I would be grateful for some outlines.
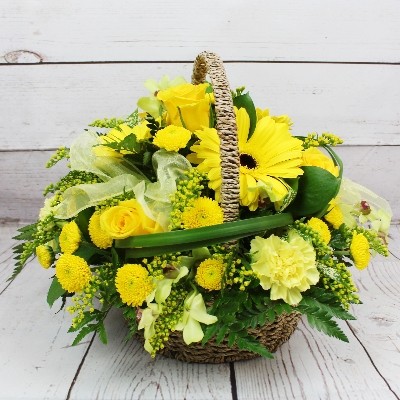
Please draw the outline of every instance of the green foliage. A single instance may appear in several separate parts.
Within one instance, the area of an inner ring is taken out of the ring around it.
[[[287,209],[295,215],[302,216],[308,216],[317,214],[326,209],[328,204],[337,193],[340,185],[340,180],[326,170],[315,166],[305,166],[301,168],[304,170],[304,174],[299,178],[299,189],[296,197],[293,203]]]
[[[127,117],[124,122],[130,127],[132,128],[138,124],[140,120],[139,116],[138,109],[137,109]]]
[[[139,143],[136,138],[135,134],[132,133],[128,135],[122,140],[108,141],[107,143],[103,143],[102,146],[105,146],[110,148],[120,153],[126,151],[126,152],[135,153],[139,153],[141,149],[141,147]]]
[[[95,310],[92,312],[85,311],[82,319],[79,323],[74,326],[71,326],[68,332],[74,332],[79,331],[72,344],[74,346],[78,344],[89,334],[93,332],[98,333],[100,340],[106,345],[108,341],[106,331],[104,325],[104,321],[111,307],[110,306],[103,310]]]
[[[251,98],[248,92],[245,94],[241,94],[234,97],[233,101],[234,107],[235,105],[238,109],[243,108],[245,108],[250,118],[250,124],[249,135],[248,137],[250,138],[254,131],[257,123],[257,118],[256,109],[252,99]]]
[[[61,147],[57,149],[55,153],[54,153],[46,164],[46,168],[50,168],[52,167],[60,161],[64,159],[69,159],[69,149],[65,147]]]
[[[37,228],[37,223],[32,223],[34,224],[27,225],[18,229],[17,231],[21,233],[13,237],[13,239],[18,240],[32,240],[34,237],[35,232],[36,234]]]
[[[89,126],[93,127],[102,128],[106,128],[110,129],[118,127],[120,125],[125,122],[125,120],[120,118],[110,118],[112,119],[106,118],[102,118],[104,119],[100,119],[96,120],[89,124]]]
[[[53,279],[48,292],[47,297],[47,301],[50,307],[52,307],[55,301],[59,298],[65,295],[66,291],[63,289],[56,276]]]
[[[217,316],[218,320],[215,324],[206,327],[203,340],[203,344],[207,343],[211,338],[215,338],[217,344],[221,343],[223,340],[227,340],[229,346],[237,345],[239,349],[251,351],[265,357],[272,358],[272,353],[247,331],[264,325],[268,322],[273,322],[276,317],[284,313],[289,313],[293,311],[292,307],[284,302],[278,301],[273,302],[263,293],[233,290],[231,288],[222,291],[221,296],[215,300],[209,313]]]
[[[344,320],[354,320],[355,318],[345,310],[342,307],[333,294],[328,292],[321,288],[314,288],[304,293],[302,300],[296,309],[306,316],[310,326],[330,336],[335,337],[343,341],[348,342],[348,338],[332,318],[338,318]]]
[[[88,229],[90,219],[94,212],[94,208],[91,207],[86,209],[82,211],[75,217],[75,221],[81,233],[82,233],[86,240],[90,241],[90,237]]]

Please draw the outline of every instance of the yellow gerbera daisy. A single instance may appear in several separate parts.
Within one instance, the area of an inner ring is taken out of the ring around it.
[[[209,198],[204,197],[200,197],[193,202],[190,206],[186,208],[182,214],[182,224],[185,230],[186,229],[196,228],[214,225],[223,223],[223,212],[221,208],[216,201]]]
[[[225,269],[225,265],[222,260],[209,258],[200,263],[199,267],[197,268],[197,272],[195,278],[196,282],[202,287],[208,290],[220,290],[223,274]]]
[[[238,133],[238,141],[240,157],[240,204],[249,207],[251,211],[257,209],[259,198],[268,196],[273,203],[283,200],[289,192],[289,185],[281,178],[295,178],[304,173],[300,167],[302,163],[302,141],[291,136],[287,123],[279,123],[269,116],[265,116],[258,121],[253,135],[249,138],[250,119],[245,109],[235,110],[236,114]],[[220,142],[217,131],[211,128],[207,128],[195,132],[200,141],[190,148],[195,153],[188,156],[189,161],[199,164],[197,169],[208,174],[209,185],[216,193],[216,199],[219,200],[221,183],[220,150]]]

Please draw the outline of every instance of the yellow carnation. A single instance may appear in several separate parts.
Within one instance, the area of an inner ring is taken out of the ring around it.
[[[197,272],[195,278],[196,282],[202,287],[208,290],[220,290],[223,274],[225,269],[225,265],[222,260],[209,258],[200,263],[199,267],[197,268]]]
[[[60,234],[59,239],[60,248],[63,253],[70,254],[74,253],[79,247],[81,240],[81,233],[75,221],[72,221],[63,226]]]
[[[179,126],[171,125],[162,129],[157,132],[154,138],[153,143],[160,148],[164,148],[168,151],[174,151],[176,152],[180,149],[185,147],[189,141],[192,135],[189,130]]]
[[[368,265],[371,257],[369,249],[370,249],[369,243],[366,237],[361,233],[354,234],[352,240],[350,247],[350,252],[355,264],[356,268],[361,269],[359,270],[365,269]]]
[[[90,237],[93,243],[99,248],[104,249],[108,248],[112,246],[113,239],[101,228],[100,222],[101,212],[95,212],[90,219],[88,227]]]
[[[125,264],[124,266],[118,269],[115,281],[116,287],[123,302],[129,305],[137,307],[142,305],[148,295],[153,291],[154,287],[152,280],[147,271],[144,267],[138,264]]]
[[[317,148],[312,147],[307,149],[303,153],[303,166],[316,166],[326,170],[336,177],[338,177],[339,173],[339,168],[333,162],[331,158],[327,156]]]
[[[251,268],[257,275],[260,280],[260,284],[264,290],[270,290],[270,296],[271,300],[283,299],[287,303],[291,305],[297,304],[301,301],[302,297],[301,293],[317,283],[319,279],[319,273],[316,266],[316,255],[313,246],[302,238],[299,234],[294,231],[290,231],[288,237],[288,241],[283,240],[277,236],[273,235],[266,239],[257,237],[251,241],[251,249],[252,261]]]
[[[182,214],[182,219],[183,227],[186,229],[196,228],[214,225],[223,223],[223,212],[221,208],[216,201],[209,198],[204,197],[200,197],[193,202],[190,207],[186,208]]]
[[[339,229],[339,228],[344,222],[344,217],[342,212],[339,206],[335,205],[324,217],[324,219],[332,225],[334,229]]]
[[[102,230],[113,239],[123,239],[132,236],[160,232],[161,228],[158,223],[147,216],[139,202],[135,199],[120,202],[118,206],[112,207],[102,213],[100,217],[100,225]]]
[[[91,278],[91,272],[89,267],[86,261],[82,258],[74,255],[68,254],[62,254],[56,263],[56,276],[62,288],[71,293],[82,291],[89,282]]]
[[[329,229],[326,223],[321,220],[321,219],[313,217],[308,221],[308,225],[315,231],[320,235],[324,243],[327,244],[330,242],[331,238],[331,234]]]
[[[48,246],[44,245],[40,245],[36,247],[36,255],[40,264],[43,268],[48,269],[52,264],[54,260],[54,255],[52,249]]]

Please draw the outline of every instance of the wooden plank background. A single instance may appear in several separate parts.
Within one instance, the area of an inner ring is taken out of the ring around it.
[[[62,164],[48,171],[42,167],[57,146],[67,145],[95,118],[128,115],[136,106],[136,100],[147,93],[143,85],[145,79],[181,75],[190,80],[192,59],[203,50],[215,51],[223,58],[232,87],[246,85],[258,106],[270,108],[274,114],[288,114],[293,118],[295,134],[329,131],[342,136],[347,144],[338,150],[345,163],[345,174],[391,201],[395,224],[400,220],[400,2],[396,0],[286,0],[176,1],[120,0],[116,2],[101,0],[0,0],[0,398],[80,399],[84,398],[225,399],[400,399],[399,313],[398,290],[399,284],[400,230],[393,227],[392,259],[375,261],[373,268],[356,277],[365,304],[354,311],[360,319],[343,326],[351,344],[343,344],[312,331],[303,323],[288,343],[280,349],[274,361],[263,360],[219,366],[191,365],[162,360],[152,363],[137,343],[120,344],[127,330],[117,313],[108,318],[111,342],[107,348],[91,337],[77,348],[70,348],[71,338],[66,332],[70,321],[67,315],[47,310],[44,298],[49,278],[34,261],[12,284],[6,281],[12,268],[11,237],[19,224],[34,220],[43,201],[41,190],[64,173]],[[26,306],[29,302],[32,312],[27,314]]]

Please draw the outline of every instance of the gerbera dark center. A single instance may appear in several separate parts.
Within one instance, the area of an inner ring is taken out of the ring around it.
[[[257,167],[257,163],[255,159],[250,155],[245,153],[241,153],[243,154],[240,154],[240,165],[248,168],[249,169],[253,169]]]

